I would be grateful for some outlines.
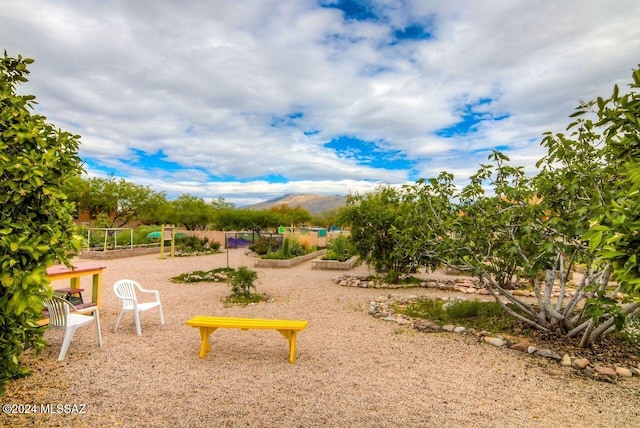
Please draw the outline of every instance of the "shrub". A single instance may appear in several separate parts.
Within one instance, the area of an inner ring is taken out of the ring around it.
[[[352,240],[347,236],[341,234],[339,235],[328,239],[327,246],[327,251],[323,259],[330,260],[336,260],[342,262],[348,260],[356,254],[355,246]]]
[[[254,282],[257,278],[258,272],[251,270],[244,266],[241,266],[234,272],[230,278],[230,283],[232,292],[232,296],[250,297],[251,291],[256,289]]]
[[[82,161],[78,155],[79,136],[70,134],[46,122],[46,118],[33,113],[35,105],[35,96],[17,94],[17,86],[28,81],[28,65],[34,61],[23,57],[11,58],[5,53],[0,59],[0,217],[2,221],[0,227],[0,345],[0,396],[8,380],[28,375],[28,369],[21,366],[19,359],[24,350],[33,349],[38,353],[44,348],[43,329],[35,324],[42,317],[43,299],[53,294],[45,269],[55,263],[70,263],[73,255],[80,249],[81,237],[75,236],[76,228],[71,214],[75,209],[69,202],[63,186],[82,172]]]
[[[285,260],[300,256],[307,254],[307,251],[299,244],[295,238],[291,237],[286,237],[284,240],[282,250],[275,252],[264,254],[261,258],[268,259]]]
[[[264,255],[270,252],[277,251],[280,247],[280,242],[274,238],[265,236],[260,236],[253,244],[249,246],[249,249],[257,254]]]

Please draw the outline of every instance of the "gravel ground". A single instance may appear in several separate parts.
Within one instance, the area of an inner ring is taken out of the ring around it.
[[[50,329],[46,335],[50,345],[38,358],[27,352],[24,359],[34,374],[9,384],[2,402],[35,406],[37,414],[0,414],[1,426],[144,426],[303,427],[640,427],[640,381],[636,378],[608,383],[586,378],[553,362],[481,343],[474,337],[450,333],[424,334],[376,319],[367,314],[368,302],[381,294],[381,290],[340,287],[330,280],[341,272],[312,270],[310,262],[288,269],[254,269],[253,260],[240,249],[215,255],[161,260],[153,255],[106,261],[101,317],[103,348],[98,348],[93,327],[79,328],[65,360],[56,362],[63,334]],[[217,330],[211,337],[212,351],[203,359],[198,358],[200,339],[198,331],[185,325],[185,321],[194,315],[210,315],[309,320],[309,326],[298,334],[296,364],[289,364],[287,341],[276,331]],[[226,266],[228,259],[230,267],[246,266],[258,271],[257,291],[273,296],[273,302],[247,306],[224,307],[221,299],[229,293],[228,285],[217,283],[173,284],[168,279],[181,273]],[[111,285],[119,278],[135,279],[147,288],[160,290],[166,325],[160,326],[155,311],[142,312],[142,336],[137,337],[130,313],[124,319],[118,331],[113,332],[119,307]],[[41,405],[74,404],[81,413],[41,413]],[[434,291],[423,289],[394,290],[396,294],[434,295]],[[349,273],[366,274],[367,268],[362,266]]]

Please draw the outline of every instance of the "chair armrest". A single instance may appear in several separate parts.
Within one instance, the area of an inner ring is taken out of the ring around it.
[[[75,308],[75,311],[81,314],[87,314],[91,313],[98,312],[98,309],[96,305],[94,303],[94,305],[82,307],[83,308]]]
[[[144,293],[153,294],[155,295],[156,300],[158,300],[160,299],[159,292],[158,290],[149,290],[140,288],[139,290]]]

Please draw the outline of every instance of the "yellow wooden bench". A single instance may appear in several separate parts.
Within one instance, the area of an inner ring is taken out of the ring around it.
[[[210,349],[209,337],[213,332],[219,328],[237,328],[245,331],[249,329],[271,329],[276,330],[284,336],[289,342],[289,361],[293,364],[295,357],[296,333],[306,328],[308,321],[292,320],[260,319],[206,316],[197,316],[186,321],[187,325],[200,329],[201,339],[201,346],[199,356],[202,359]]]

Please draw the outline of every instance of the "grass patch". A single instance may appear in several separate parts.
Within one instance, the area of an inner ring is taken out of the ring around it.
[[[522,331],[521,323],[503,311],[497,302],[485,302],[477,300],[470,300],[448,301],[423,299],[402,307],[394,307],[394,311],[415,318],[427,319],[440,325],[452,324],[459,325],[478,330],[484,330],[492,332],[505,332]]]
[[[207,271],[195,271],[184,273],[170,279],[173,283],[183,283],[206,282],[227,282],[231,276],[235,273],[235,269],[222,267]]]
[[[225,305],[241,305],[245,306],[251,304],[269,301],[270,297],[266,295],[253,293],[249,295],[229,295],[222,300]]]

